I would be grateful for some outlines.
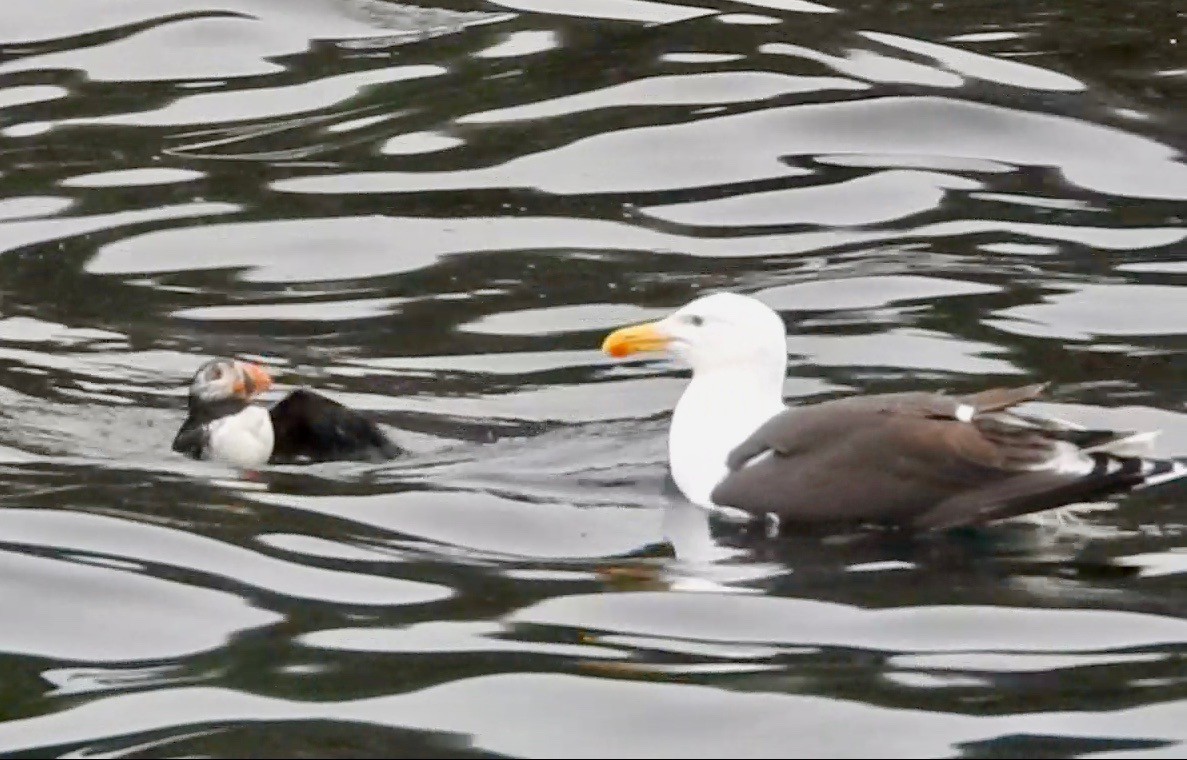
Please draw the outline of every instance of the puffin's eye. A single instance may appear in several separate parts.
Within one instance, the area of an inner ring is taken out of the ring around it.
[[[699,315],[689,315],[686,319],[688,323],[695,327],[701,327],[704,323],[704,318]]]

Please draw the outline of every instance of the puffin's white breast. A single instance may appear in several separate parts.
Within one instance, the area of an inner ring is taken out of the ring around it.
[[[249,405],[238,413],[219,418],[209,423],[209,442],[207,458],[225,462],[241,467],[257,467],[266,463],[272,454],[274,443],[274,432],[268,410],[258,405]]]

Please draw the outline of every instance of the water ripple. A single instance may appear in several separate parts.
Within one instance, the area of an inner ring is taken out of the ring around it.
[[[1027,408],[1094,428],[1160,430],[1155,454],[1187,457],[1187,410],[1183,409],[1184,81],[1173,3],[1014,4],[776,0],[508,0],[414,4],[384,0],[141,0],[119,3],[10,1],[0,36],[0,575],[8,613],[0,638],[7,687],[0,753],[45,756],[493,756],[1181,756],[1184,743],[1184,489],[1170,486],[1088,506],[1073,532],[1014,525],[922,539],[870,531],[769,541],[744,525],[713,524],[723,556],[703,563],[677,560],[660,536],[675,493],[666,467],[668,422],[687,370],[671,360],[613,361],[598,350],[615,326],[657,318],[709,289],[750,292],[778,309],[788,327],[790,403],[854,393],[1051,382],[1048,398]],[[192,372],[211,355],[262,361],[278,379],[266,401],[305,384],[374,418],[408,451],[395,461],[236,469],[172,452]]]

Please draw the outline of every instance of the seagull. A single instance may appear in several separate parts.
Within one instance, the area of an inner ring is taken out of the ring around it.
[[[781,395],[787,366],[785,326],[776,312],[754,297],[725,292],[700,297],[661,320],[617,329],[604,339],[602,351],[616,358],[663,351],[691,365],[692,377],[676,405],[670,424],[668,453],[672,477],[687,501],[709,510],[740,511],[749,519],[764,520],[771,535],[791,525],[878,524],[924,531],[990,523],[1151,486],[1187,475],[1187,463],[1141,456],[1154,434],[1088,431],[1065,422],[1022,413],[1015,407],[1041,397],[1046,385],[988,389],[965,395],[921,391],[844,397],[815,404],[786,406]]]

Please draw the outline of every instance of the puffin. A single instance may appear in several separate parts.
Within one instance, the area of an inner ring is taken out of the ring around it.
[[[189,386],[187,416],[172,443],[173,450],[193,458],[219,461],[247,469],[255,468],[268,463],[307,463],[340,460],[384,461],[398,456],[403,452],[377,424],[340,403],[305,388],[296,389],[268,408],[254,402],[256,396],[274,386],[270,374],[258,364],[225,358],[216,358],[206,362],[196,372]]]
[[[687,501],[710,511],[767,523],[767,534],[776,535],[790,526],[884,525],[922,532],[987,524],[1148,487],[1187,475],[1185,462],[1145,457],[1154,434],[1087,430],[1071,423],[1022,412],[1018,407],[1043,395],[1045,384],[989,389],[962,395],[922,391],[849,396],[807,405],[785,406],[782,390],[787,369],[786,330],[780,315],[756,298],[730,292],[718,292],[698,298],[658,321],[624,327],[606,335],[601,349],[615,359],[643,353],[666,353],[687,362],[693,373],[674,409],[669,427],[668,456],[672,479]]]

